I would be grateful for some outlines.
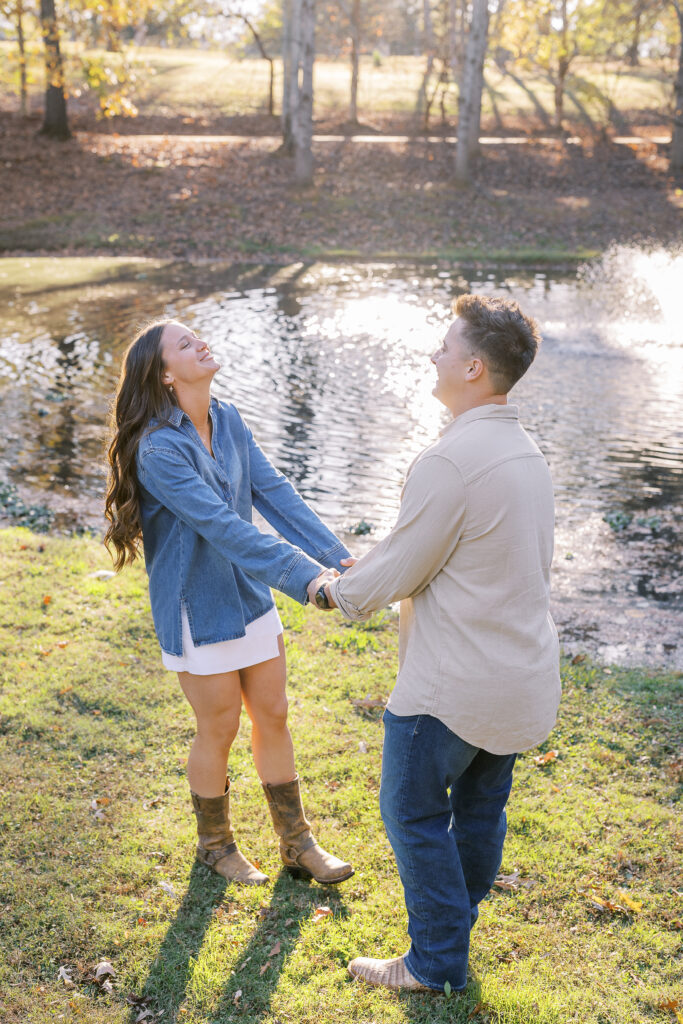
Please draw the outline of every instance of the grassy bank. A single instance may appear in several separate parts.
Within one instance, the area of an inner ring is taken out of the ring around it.
[[[20,529],[0,532],[3,636],[0,658],[0,826],[2,830],[0,1012],[3,1024],[55,1021],[263,1022],[269,1024],[440,1022],[527,1024],[630,1024],[683,1019],[680,991],[682,922],[675,872],[681,857],[676,783],[680,777],[681,676],[606,669],[583,662],[563,662],[565,695],[557,728],[542,749],[546,764],[537,765],[538,750],[520,756],[509,812],[509,836],[501,872],[508,878],[485,903],[473,939],[470,986],[463,997],[395,996],[353,984],[344,970],[348,958],[361,953],[392,955],[407,947],[400,888],[377,808],[382,732],[377,710],[358,709],[353,699],[388,695],[396,667],[396,623],[387,615],[360,629],[284,601],[279,605],[287,629],[291,722],[310,813],[322,841],[355,862],[356,875],[336,891],[292,880],[279,873],[276,848],[250,756],[246,723],[231,760],[240,843],[272,877],[262,890],[237,889],[193,865],[193,831],[183,770],[193,724],[174,677],[161,668],[150,620],[145,578],[140,566],[110,580],[93,575],[109,568],[108,557],[96,540],[39,537]],[[111,992],[93,980],[97,964],[112,963]]]

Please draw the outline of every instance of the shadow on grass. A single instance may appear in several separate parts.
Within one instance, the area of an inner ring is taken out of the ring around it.
[[[245,969],[236,971],[224,991],[216,1015],[216,1021],[223,1021],[238,1004],[242,1021],[260,1021],[269,1009],[281,975],[299,940],[302,923],[310,918],[317,907],[324,906],[338,916],[347,916],[347,911],[342,894],[336,886],[322,886],[310,881],[295,880],[286,870],[282,870],[274,885],[269,906],[261,908],[257,925],[249,941],[240,953],[239,963],[245,965]],[[269,955],[279,944],[279,951],[273,955]],[[237,994],[241,990],[243,995],[236,1000]],[[267,969],[260,973],[267,963]]]
[[[218,875],[209,872],[195,861],[191,871],[187,891],[174,919],[169,927],[157,956],[152,965],[137,1005],[132,1009],[130,1020],[136,1021],[140,1012],[140,1005],[150,1004],[173,1020],[184,999],[191,973],[193,959],[197,956],[212,919],[215,908],[221,904],[228,883]]]
[[[256,925],[249,940],[234,958],[235,967],[225,985],[211,1019],[217,1022],[229,1019],[238,1006],[242,1021],[257,1021],[267,1011],[283,970],[299,939],[302,924],[322,904],[337,915],[346,915],[346,909],[342,896],[336,889],[295,879],[283,869],[275,882],[269,902],[256,910]],[[130,1017],[131,1024],[138,1019],[142,1007],[150,1007],[154,1021],[160,1016],[167,1021],[174,1021],[187,995],[196,960],[213,919],[230,888],[225,880],[194,862],[186,894],[168,930]]]

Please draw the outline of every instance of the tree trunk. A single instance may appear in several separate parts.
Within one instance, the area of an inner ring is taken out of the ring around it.
[[[642,7],[640,1],[636,6],[634,16],[633,31],[630,43],[625,55],[626,63],[633,68],[639,66],[639,51],[641,26]]]
[[[234,15],[241,20],[250,31],[255,42],[259,50],[261,57],[269,63],[269,87],[268,110],[269,115],[272,116],[274,111],[273,89],[274,87],[274,62],[267,52],[260,36],[250,19],[242,13]]]
[[[427,101],[428,85],[433,71],[435,47],[430,0],[424,0],[423,7],[423,14],[424,34],[423,49],[427,57],[427,64],[416,102],[416,114],[423,119],[426,128],[428,124],[429,108]]]
[[[483,84],[483,68],[487,45],[489,16],[487,0],[473,0],[472,9],[472,18],[466,43],[462,84],[459,101],[457,140],[455,163],[455,177],[458,182],[465,183],[470,181],[472,158],[478,147],[478,143],[481,103]]]
[[[17,37],[19,53],[20,89],[20,108],[22,117],[26,117],[28,113],[27,74],[25,40],[23,25],[23,17],[24,13],[23,0],[18,0],[16,7],[17,29]]]
[[[282,21],[283,29],[282,40],[283,86],[281,121],[282,127],[282,151],[287,155],[293,155],[294,149],[293,117],[298,89],[298,55],[295,60],[294,27],[294,12],[296,0],[282,0]]]
[[[674,0],[674,5],[678,18],[681,36],[677,76],[674,85],[674,99],[675,97],[671,150],[671,170],[677,174],[683,173],[683,7],[679,0]]]
[[[46,89],[44,118],[40,133],[63,140],[69,138],[71,133],[68,126],[66,102],[64,90],[64,80],[63,67],[59,44],[59,35],[54,0],[41,0],[40,9],[41,25],[45,48],[46,74]]]
[[[349,119],[352,124],[358,123],[357,105],[359,76],[359,56],[361,37],[361,7],[360,0],[352,0],[350,24],[351,34],[351,83]]]
[[[555,112],[555,126],[558,130],[562,130],[565,83],[570,61],[567,42],[568,27],[567,22],[567,0],[562,0],[561,7],[560,48],[558,59],[557,77],[554,86]]]
[[[295,180],[301,184],[310,184],[313,178],[313,161],[312,146],[313,124],[313,68],[315,52],[314,34],[315,30],[315,0],[298,0],[299,12],[298,27],[300,34],[300,50],[301,80],[298,91],[298,100],[294,122]]]

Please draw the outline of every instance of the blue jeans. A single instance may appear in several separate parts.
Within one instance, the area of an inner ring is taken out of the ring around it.
[[[411,947],[405,959],[411,974],[424,985],[441,990],[447,980],[454,991],[466,987],[470,931],[478,916],[478,904],[490,890],[500,866],[506,830],[505,805],[509,795],[516,755],[496,755],[466,743],[437,719],[429,715],[396,716],[387,710],[384,714],[385,729],[380,798],[382,818],[395,855],[408,913]]]

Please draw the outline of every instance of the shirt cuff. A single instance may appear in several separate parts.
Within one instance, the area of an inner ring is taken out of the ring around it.
[[[345,599],[340,592],[340,586],[344,580],[344,576],[340,576],[332,581],[329,585],[331,596],[338,609],[344,618],[354,621],[362,621],[369,616],[351,602]]]

